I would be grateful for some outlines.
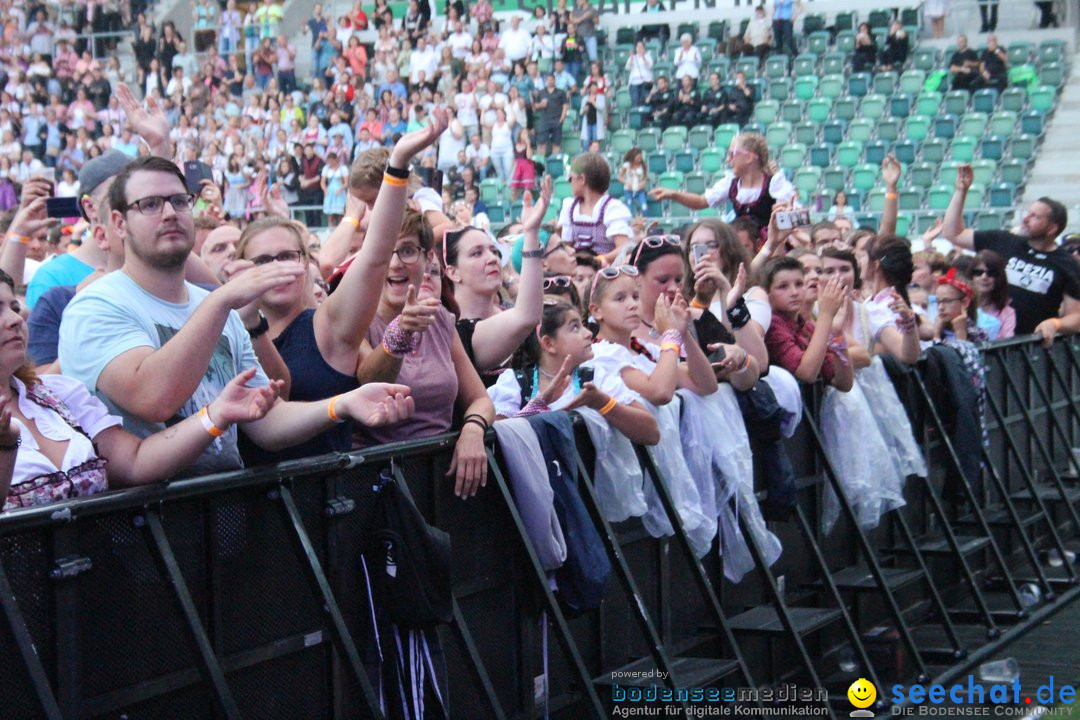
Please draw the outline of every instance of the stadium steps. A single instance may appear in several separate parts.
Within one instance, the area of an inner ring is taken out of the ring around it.
[[[1069,60],[1070,73],[1059,99],[1054,113],[1049,122],[1042,145],[1052,152],[1039,152],[1029,174],[1022,202],[1025,206],[1043,196],[1053,197],[1071,209],[1080,203],[1080,176],[1074,159],[1080,151],[1080,75],[1076,68],[1077,55]]]

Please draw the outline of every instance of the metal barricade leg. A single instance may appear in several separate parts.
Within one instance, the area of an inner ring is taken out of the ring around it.
[[[63,720],[63,716],[27,626],[20,610],[13,590],[2,565],[0,565],[0,604],[7,619],[20,655],[46,718],[50,720]]]

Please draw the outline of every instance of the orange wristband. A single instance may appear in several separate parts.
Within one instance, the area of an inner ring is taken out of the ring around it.
[[[348,216],[343,216],[341,223],[342,222],[347,222],[352,225],[354,229],[358,229],[359,223],[359,219]]]
[[[702,303],[698,301],[695,296],[690,302],[690,306],[697,309],[708,309],[708,305]]]
[[[614,397],[610,397],[609,401],[598,411],[602,416],[606,416],[612,410],[616,407],[617,403],[616,399]]]
[[[396,187],[406,187],[408,183],[408,180],[394,177],[388,174],[384,174],[383,183]]]
[[[18,235],[18,234],[12,232],[8,232],[5,236],[7,240],[11,240],[19,242],[21,244],[27,244],[33,239],[29,236]]]
[[[335,423],[340,423],[345,422],[335,412],[336,401],[342,396],[338,395],[330,399],[327,408],[327,414],[329,419]]]
[[[208,406],[204,405],[200,410],[198,415],[204,428],[211,437],[217,438],[225,434],[226,431],[216,426],[210,417],[208,411]]]

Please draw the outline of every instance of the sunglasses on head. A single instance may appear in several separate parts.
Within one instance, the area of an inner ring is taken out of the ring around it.
[[[668,245],[681,248],[681,238],[676,235],[668,235],[659,235],[647,236],[639,243],[633,257],[632,264],[636,266],[638,260],[643,249],[647,247],[651,249],[656,249]]]
[[[543,289],[548,290],[554,288],[567,288],[571,286],[573,280],[568,276],[561,275],[548,277],[543,279]]]
[[[622,273],[630,277],[636,277],[640,274],[638,269],[633,265],[621,265],[619,266],[613,266],[601,269],[595,274],[590,291],[590,299],[594,293],[598,282],[601,277],[608,281],[612,281],[619,277]]]

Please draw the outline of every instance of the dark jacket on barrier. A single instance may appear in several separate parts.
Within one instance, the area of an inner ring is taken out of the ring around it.
[[[939,343],[928,348],[925,354],[926,363],[924,376],[929,396],[941,418],[962,467],[964,475],[976,498],[981,497],[982,433],[982,419],[979,412],[981,390],[975,385],[957,349]],[[947,470],[944,488],[945,499],[953,503],[966,498],[958,483],[961,479],[956,476],[955,468],[950,463],[945,465]]]
[[[554,497],[554,505],[566,543],[566,562],[555,573],[560,601],[568,612],[576,614],[599,607],[611,568],[602,540],[579,494],[579,461],[570,414],[559,412],[548,412],[526,418],[538,439],[545,460]]]

